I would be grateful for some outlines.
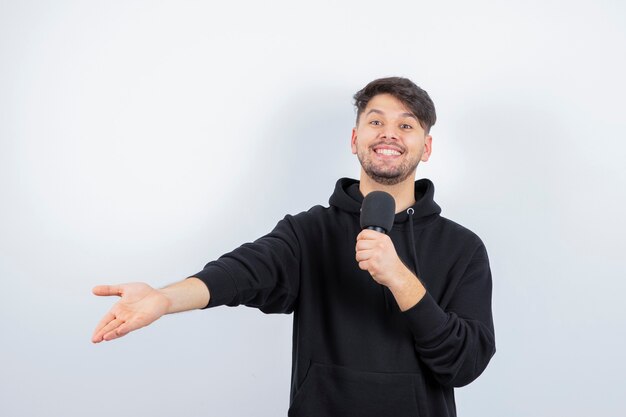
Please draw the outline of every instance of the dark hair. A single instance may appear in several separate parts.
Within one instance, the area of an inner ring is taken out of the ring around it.
[[[409,79],[400,77],[388,77],[374,80],[369,83],[354,95],[355,104],[357,111],[357,125],[359,120],[360,116],[367,106],[368,102],[375,96],[381,94],[390,94],[405,105],[417,118],[427,134],[436,121],[436,116],[434,104],[426,91],[420,88]]]

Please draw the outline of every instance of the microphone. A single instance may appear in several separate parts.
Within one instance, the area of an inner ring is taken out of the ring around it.
[[[395,216],[395,199],[389,194],[382,191],[372,191],[364,198],[361,209],[360,222],[362,229],[368,229],[377,231],[381,233],[386,234],[390,231],[393,225]]]

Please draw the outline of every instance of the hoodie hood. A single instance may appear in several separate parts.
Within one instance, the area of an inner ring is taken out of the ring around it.
[[[434,200],[434,184],[428,179],[424,178],[414,182],[415,197],[416,203],[411,207],[414,211],[412,216],[416,225],[428,223],[441,213],[441,208]],[[348,178],[342,178],[337,181],[334,191],[329,200],[329,204],[341,210],[358,215],[360,215],[361,206],[364,198],[359,189],[360,181]],[[408,222],[409,217],[407,209],[395,215],[394,224]]]

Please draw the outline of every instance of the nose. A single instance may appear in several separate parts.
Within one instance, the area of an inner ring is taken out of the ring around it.
[[[380,133],[382,133],[381,139],[382,138],[389,140],[398,140],[399,136],[398,128],[392,125],[386,125],[384,130]]]

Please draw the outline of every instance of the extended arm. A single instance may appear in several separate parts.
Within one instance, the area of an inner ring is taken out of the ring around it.
[[[117,296],[122,297],[101,320],[93,333],[92,342],[97,343],[118,338],[150,324],[166,314],[226,304],[235,306],[242,304],[258,308],[265,312],[291,312],[298,292],[299,269],[298,246],[297,240],[287,216],[272,232],[252,243],[248,243],[210,263],[201,271],[192,277],[161,289],[156,289],[144,283],[134,283],[109,286],[98,286],[93,289],[94,295],[105,296]]]
[[[94,287],[93,294],[100,296],[119,296],[120,300],[105,315],[98,324],[92,336],[92,342],[96,343],[115,339],[148,325],[167,314],[203,308],[208,304],[210,297],[207,286],[200,280],[193,277],[157,290],[144,283],[134,283],[115,285],[105,285]]]

